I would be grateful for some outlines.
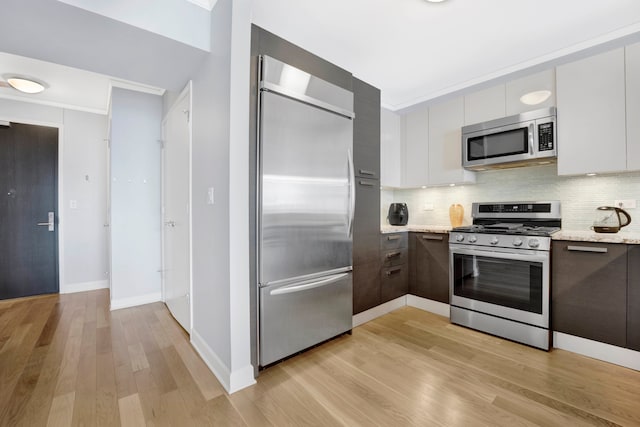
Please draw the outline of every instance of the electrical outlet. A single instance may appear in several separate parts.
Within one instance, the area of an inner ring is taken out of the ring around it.
[[[626,209],[635,209],[636,207],[636,200],[630,199],[628,200],[615,200],[614,202],[614,206],[619,208]]]
[[[423,206],[423,210],[426,211],[432,211],[434,210],[434,206],[433,203],[425,203]]]

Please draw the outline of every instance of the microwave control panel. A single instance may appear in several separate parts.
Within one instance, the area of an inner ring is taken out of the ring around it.
[[[554,149],[554,141],[553,122],[538,124],[538,151],[548,151]]]

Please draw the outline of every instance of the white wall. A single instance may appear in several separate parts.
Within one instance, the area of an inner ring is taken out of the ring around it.
[[[381,210],[385,212],[381,222],[386,225],[386,211],[390,202],[406,202],[409,209],[409,224],[424,225],[450,225],[448,213],[449,206],[454,203],[461,203],[464,208],[464,225],[471,224],[471,202],[549,200],[561,200],[563,229],[588,231],[594,220],[596,207],[604,205],[613,205],[614,200],[632,199],[640,201],[640,172],[610,175],[558,177],[556,165],[539,166],[477,172],[477,184],[452,187],[437,187],[424,189],[402,190],[383,190]],[[629,212],[633,220],[629,226],[624,228],[621,232],[640,232],[640,210],[632,208]],[[433,204],[433,211],[423,211],[424,204]]]
[[[0,99],[0,119],[18,122],[60,127],[62,140],[59,146],[59,158],[61,162],[59,170],[61,181],[59,192],[60,256],[60,292],[78,291],[106,287],[108,266],[106,255],[107,246],[105,230],[103,226],[106,219],[105,211],[106,195],[106,161],[105,144],[107,121],[107,116],[63,109],[16,101]],[[70,209],[70,200],[76,200],[78,209]],[[84,180],[88,174],[89,181]]]
[[[210,32],[209,12],[203,8],[184,0],[111,0],[107,2],[91,0],[59,0],[59,1],[129,24],[201,49],[208,50],[210,43],[209,36]]]
[[[161,300],[161,234],[162,230],[161,209],[161,133],[162,97],[115,88],[112,93],[111,106],[111,169],[110,173],[111,207],[111,310],[156,301]]]
[[[104,287],[108,278],[107,237],[108,229],[104,226],[107,221],[106,203],[107,151],[107,116],[64,109],[63,194],[63,212],[65,216],[65,279],[68,284],[76,284],[77,290],[93,287]],[[78,288],[78,284],[85,284],[84,288]],[[71,207],[74,200],[76,208]]]
[[[211,53],[193,79],[193,171],[193,320],[192,343],[228,391],[232,392],[253,383],[253,368],[250,364],[248,210],[248,175],[249,78],[250,0],[219,0],[212,12]],[[208,187],[214,187],[215,205],[206,204]]]

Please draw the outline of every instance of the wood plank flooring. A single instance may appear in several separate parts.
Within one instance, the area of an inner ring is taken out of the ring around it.
[[[161,303],[110,312],[107,290],[0,301],[0,426],[143,426],[204,425],[227,426],[405,426],[517,426],[640,425],[640,372],[627,369],[559,350],[548,353],[449,324],[448,319],[408,307],[399,310],[354,329],[352,336],[346,335],[263,371],[256,385],[228,396],[189,344],[188,337]]]

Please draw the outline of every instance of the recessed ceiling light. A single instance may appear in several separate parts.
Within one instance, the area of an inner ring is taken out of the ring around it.
[[[30,78],[14,76],[6,78],[8,84],[17,90],[24,93],[33,94],[39,93],[45,90],[45,85]]]
[[[595,176],[598,174],[594,173],[588,173],[585,175],[590,176]]]
[[[527,105],[536,105],[545,102],[551,95],[551,91],[547,90],[536,91],[530,92],[521,96],[520,99],[521,102]]]
[[[449,184],[450,187],[454,187],[457,185],[454,183]]]
[[[431,3],[440,3],[445,1],[447,0],[425,0],[426,2]]]

